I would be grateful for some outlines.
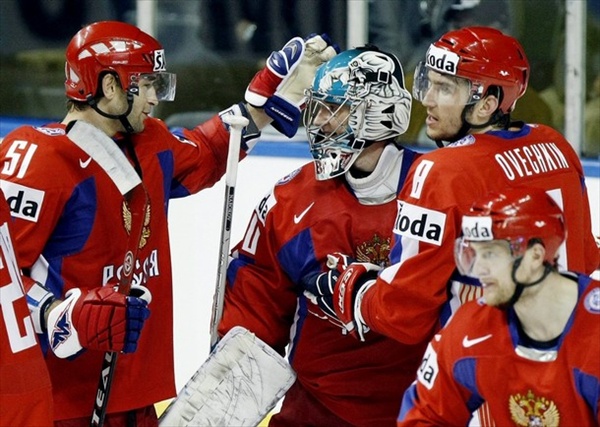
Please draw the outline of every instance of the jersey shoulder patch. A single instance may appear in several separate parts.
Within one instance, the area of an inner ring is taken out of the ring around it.
[[[445,227],[446,217],[445,213],[405,202],[399,201],[398,213],[394,225],[394,233],[396,234],[439,246],[441,245]]]

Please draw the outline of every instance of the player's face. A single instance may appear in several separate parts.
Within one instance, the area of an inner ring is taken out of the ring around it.
[[[474,261],[472,271],[472,275],[478,278],[482,285],[484,299],[487,305],[496,306],[507,303],[511,298],[515,290],[515,284],[512,279],[512,270],[514,262],[514,258],[511,252],[509,242],[502,240],[495,240],[488,242],[470,242],[470,246],[474,252]]]
[[[156,90],[151,80],[142,77],[139,81],[139,91],[138,95],[133,97],[133,107],[131,112],[128,117],[128,120],[136,133],[144,131],[144,122],[145,120],[151,112],[154,106],[158,105]]]
[[[464,108],[470,97],[470,93],[469,82],[463,79],[449,76],[441,74],[432,70],[428,70],[428,82],[427,89],[422,101],[423,106],[427,109],[427,113],[426,124],[428,137],[434,140],[450,140],[458,133],[462,126],[462,119],[461,115]]]
[[[322,134],[327,135],[341,135],[346,129],[350,112],[350,106],[346,105],[339,106],[339,105],[331,103],[323,103],[323,107],[320,108],[316,117],[315,116],[314,124],[320,128]]]

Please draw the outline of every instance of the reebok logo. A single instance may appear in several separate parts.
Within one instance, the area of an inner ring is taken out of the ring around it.
[[[11,212],[12,216],[33,222],[37,222],[43,201],[45,192],[11,182],[2,180],[0,182]]]
[[[79,159],[80,168],[81,167],[83,169],[87,168],[90,163],[92,159],[92,157],[89,157],[88,159],[84,161],[85,160]]]
[[[414,205],[405,202],[401,202],[399,208],[397,217],[395,221],[394,232],[399,235],[440,246],[441,244],[445,226],[446,214]]]
[[[463,339],[462,344],[464,348],[469,348],[482,342],[492,337],[492,333],[478,338],[471,339],[470,340],[466,334]]]
[[[310,210],[313,206],[315,202],[312,202],[305,210],[298,215],[294,215],[294,219],[293,220],[295,224],[298,224],[303,218]]]

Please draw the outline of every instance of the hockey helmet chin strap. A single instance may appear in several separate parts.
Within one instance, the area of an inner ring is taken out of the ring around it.
[[[127,98],[128,108],[124,113],[117,115],[110,114],[100,110],[98,106],[96,101],[92,95],[88,95],[86,101],[97,113],[106,118],[119,120],[125,129],[126,133],[131,134],[135,132],[127,117],[131,113],[133,106],[133,93],[129,90],[127,90]]]
[[[538,284],[542,282],[552,271],[552,266],[548,262],[544,262],[544,270],[541,276],[536,280],[531,283],[523,283],[518,281],[516,277],[516,272],[520,265],[523,258],[522,256],[517,258],[513,264],[511,275],[511,277],[516,286],[515,291],[512,296],[510,300],[507,302],[506,306],[513,306],[521,296],[523,292],[526,287],[530,287]]]
[[[87,98],[87,102],[97,113],[106,118],[119,120],[125,129],[127,135],[124,139],[124,145],[129,154],[134,166],[134,168],[140,177],[141,179],[143,176],[141,167],[130,137],[135,132],[127,117],[131,112],[133,107],[133,93],[128,90],[127,93],[127,98],[128,108],[123,114],[117,115],[110,114],[100,110],[95,99],[90,94]]]

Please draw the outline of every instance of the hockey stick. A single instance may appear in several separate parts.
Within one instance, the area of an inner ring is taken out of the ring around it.
[[[130,228],[121,276],[119,282],[118,291],[127,296],[130,292],[131,284],[149,202],[148,195],[140,177],[119,147],[103,132],[97,128],[82,121],[74,121],[67,126],[67,135],[70,140],[93,159],[104,171],[115,185],[126,202],[131,215]],[[89,423],[93,426],[102,426],[106,412],[109,393],[116,365],[117,352],[106,352],[103,360],[103,364],[94,403],[94,409]]]
[[[218,340],[218,335],[217,328],[222,316],[224,302],[226,270],[227,270],[230,242],[235,186],[237,178],[237,170],[239,159],[239,154],[241,142],[242,130],[249,123],[248,119],[242,116],[230,115],[222,115],[223,122],[229,125],[229,144],[225,177],[226,184],[223,211],[217,277],[213,302],[210,329],[210,349],[214,348]]]
[[[137,258],[137,254],[142,236],[147,207],[148,207],[148,195],[142,183],[140,183],[124,196],[131,213],[131,224],[130,233],[127,244],[127,248],[124,259],[122,273],[118,287],[118,291],[123,294],[128,295],[130,292],[133,274]],[[90,425],[94,427],[97,426],[103,426],[109,399],[109,395],[116,367],[118,352],[113,352],[107,351],[104,356],[101,373],[98,384]]]

